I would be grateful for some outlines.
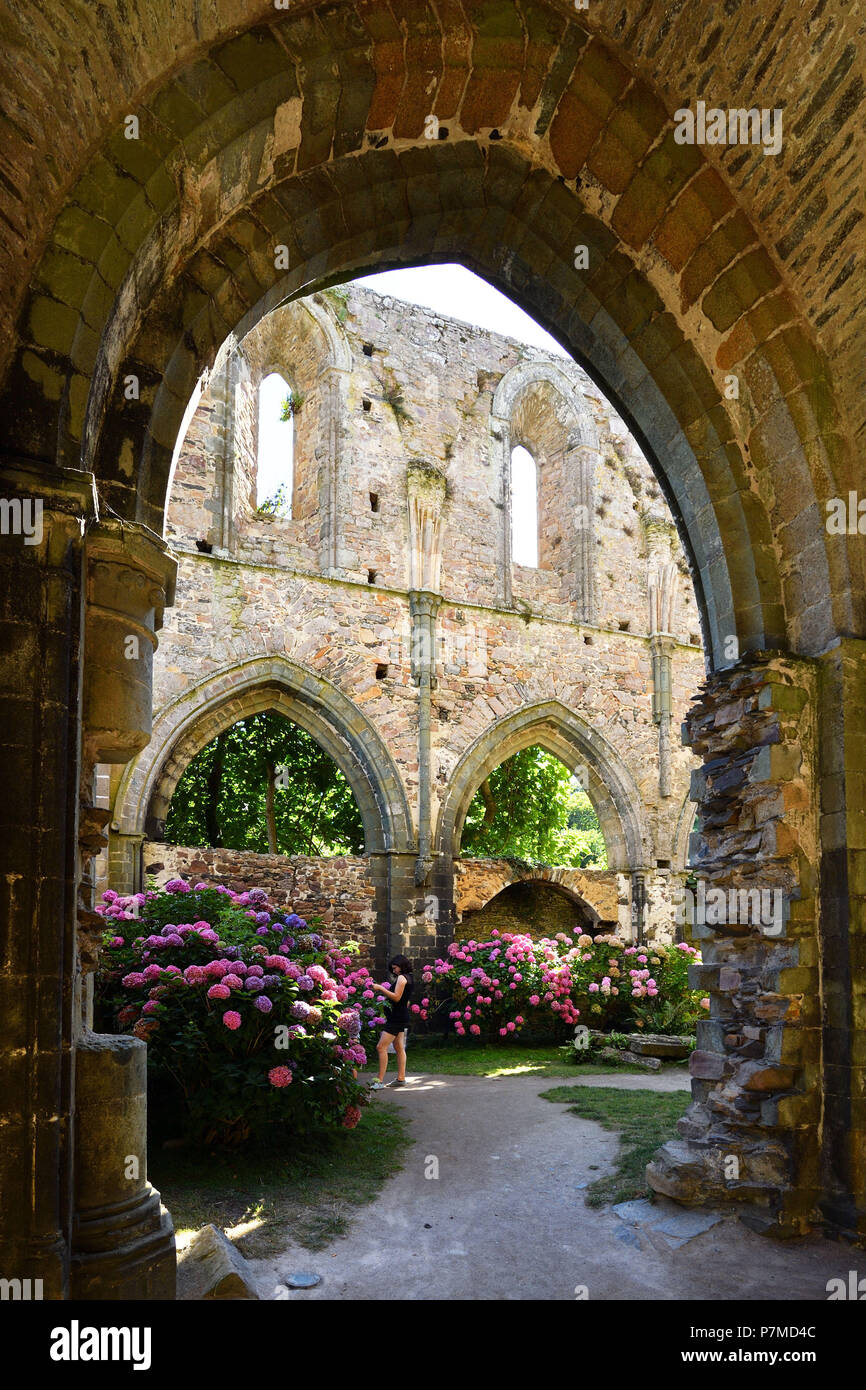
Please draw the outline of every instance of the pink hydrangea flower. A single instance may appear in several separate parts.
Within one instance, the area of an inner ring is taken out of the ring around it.
[[[268,1078],[271,1085],[280,1088],[290,1085],[292,1081],[292,1074],[290,1069],[285,1066],[278,1066],[271,1069],[268,1074]]]
[[[233,1031],[238,1029],[241,1025],[241,1015],[234,1011],[227,1011],[223,1016],[223,1022],[226,1027]]]

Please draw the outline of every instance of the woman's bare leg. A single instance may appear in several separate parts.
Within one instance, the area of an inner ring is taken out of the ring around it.
[[[406,1072],[407,1056],[404,1041],[405,1034],[402,1032],[396,1036],[394,1043],[397,1063],[397,1079],[405,1082]]]
[[[378,1078],[379,1082],[383,1082],[387,1070],[388,1060],[388,1049],[392,1042],[395,1042],[395,1035],[383,1031],[377,1044],[379,1072]]]

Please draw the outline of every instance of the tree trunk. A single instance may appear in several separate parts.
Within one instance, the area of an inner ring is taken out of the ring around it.
[[[485,806],[485,813],[482,825],[482,829],[486,829],[492,824],[495,819],[497,810],[497,804],[493,796],[489,782],[486,778],[479,789]]]
[[[266,767],[267,782],[266,799],[266,821],[269,853],[278,854],[277,832],[275,814],[275,793],[276,771],[273,763],[267,762]]]
[[[224,732],[218,736],[213,761],[208,778],[205,811],[205,821],[207,840],[210,847],[215,848],[223,847],[218,817],[218,811],[221,793],[225,756],[226,733]]]

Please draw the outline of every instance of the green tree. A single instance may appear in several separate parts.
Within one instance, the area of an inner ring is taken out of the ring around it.
[[[323,856],[364,851],[364,836],[361,815],[348,782],[328,754],[304,730],[278,714],[267,710],[237,723],[201,750],[188,766],[175,789],[166,823],[165,837],[170,843],[251,850],[257,852]]]
[[[477,857],[515,857],[529,862],[572,867],[606,868],[607,861],[603,834],[590,800],[563,763],[536,745],[514,754],[493,771],[477,791],[466,815],[460,853]]]

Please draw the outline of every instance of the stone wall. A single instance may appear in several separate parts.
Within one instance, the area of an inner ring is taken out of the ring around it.
[[[370,861],[364,857],[341,856],[330,858],[257,854],[249,851],[174,846],[161,842],[145,842],[142,849],[145,880],[154,880],[158,887],[176,876],[194,883],[223,884],[237,891],[255,886],[265,889],[273,903],[292,909],[308,921],[318,918],[326,935],[340,944],[353,939],[361,946],[361,963],[371,964],[376,954],[376,889],[370,877]]]

